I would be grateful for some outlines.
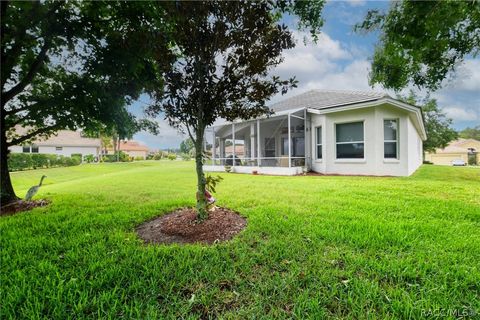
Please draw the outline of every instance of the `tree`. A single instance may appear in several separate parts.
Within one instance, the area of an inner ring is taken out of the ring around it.
[[[420,88],[435,90],[441,87],[442,83],[448,76],[453,74],[457,66],[467,56],[477,56],[480,49],[480,2],[475,0],[463,1],[421,1],[405,0],[392,3],[390,10],[386,14],[374,9],[368,12],[363,22],[355,27],[356,31],[365,32],[380,31],[380,40],[376,47],[373,57],[370,84],[381,84],[387,88],[398,90],[412,84]]]
[[[452,141],[458,138],[458,133],[451,127],[452,121],[451,119],[446,117],[445,113],[438,107],[436,99],[432,99],[428,97],[420,99],[411,91],[408,97],[397,96],[399,99],[413,105],[421,106],[427,138],[427,140],[423,142],[423,150],[427,152],[435,152],[437,148],[444,148]]]
[[[190,154],[193,150],[194,152],[194,143],[192,139],[191,138],[187,138],[180,143],[180,152],[184,154]]]
[[[294,79],[283,80],[269,74],[282,60],[281,52],[294,46],[292,35],[285,25],[279,24],[280,12],[299,14],[303,25],[317,31],[322,22],[320,14],[323,5],[323,1],[309,2],[297,2],[235,1],[229,2],[215,1],[203,2],[178,2],[172,9],[171,15],[178,18],[180,28],[175,31],[175,49],[179,58],[172,71],[165,75],[165,91],[154,96],[155,104],[149,108],[149,113],[156,114],[163,111],[171,126],[185,129],[194,144],[197,178],[197,205],[198,219],[202,220],[208,217],[205,195],[205,180],[202,149],[206,127],[213,124],[217,117],[232,121],[238,118],[247,119],[270,114],[270,110],[266,105],[266,101],[277,92],[284,93],[297,83]]]
[[[472,128],[468,127],[459,132],[459,136],[462,138],[467,139],[472,139],[479,140],[480,142],[480,125],[478,125]]]
[[[171,36],[169,24],[170,19],[160,2],[107,2],[54,1],[14,2],[1,1],[1,181],[1,204],[17,199],[11,183],[7,163],[9,146],[23,144],[35,138],[47,137],[61,129],[74,129],[81,128],[95,130],[100,126],[122,128],[130,128],[142,125],[127,109],[128,104],[142,93],[163,87],[162,74],[175,59],[170,50]],[[26,134],[20,136],[15,129],[17,125],[28,129]]]

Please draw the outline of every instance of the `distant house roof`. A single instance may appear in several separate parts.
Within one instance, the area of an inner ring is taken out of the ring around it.
[[[149,148],[147,146],[143,145],[138,142],[133,140],[128,140],[130,141],[121,141],[120,144],[119,150],[124,151],[144,151],[148,152],[149,150]]]
[[[480,147],[480,141],[473,139],[464,139],[460,138],[460,139],[452,141],[443,149],[438,149],[437,148],[436,153],[464,153],[468,152],[471,144],[476,144]]]
[[[315,89],[292,97],[271,105],[270,108],[275,112],[297,109],[309,108],[316,109],[322,109],[370,101],[378,100],[384,98],[390,98],[387,94],[378,92],[356,91],[328,90],[323,90]]]
[[[84,137],[80,131],[63,130],[59,130],[56,134],[51,136],[47,139],[40,139],[32,141],[32,144],[39,146],[58,146],[65,147],[69,146],[76,147],[101,147],[101,143],[100,139]],[[19,127],[19,126],[15,128],[17,134],[25,134],[28,130],[27,128]]]

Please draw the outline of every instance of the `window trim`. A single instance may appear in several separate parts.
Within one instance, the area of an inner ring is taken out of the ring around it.
[[[323,130],[322,125],[320,125],[315,127],[315,150],[314,148],[315,156],[315,160],[319,162],[323,161]],[[320,157],[318,157],[318,148],[320,145],[322,152],[322,156]],[[321,140],[319,144],[318,140],[318,130],[320,130],[321,136]]]
[[[400,160],[400,143],[399,138],[400,134],[400,123],[399,118],[384,118],[383,121],[382,126],[384,138],[383,136],[383,159],[388,162],[395,162]],[[396,139],[394,140],[385,140],[385,121],[396,121],[397,126],[396,133]],[[396,157],[392,158],[389,158],[385,157],[385,143],[394,143],[392,142],[396,143]]]
[[[334,149],[335,155],[335,162],[340,163],[343,161],[350,163],[357,163],[355,162],[361,163],[365,162],[366,158],[365,157],[365,151],[366,143],[365,138],[366,134],[365,129],[365,119],[358,119],[360,120],[348,121],[334,122],[334,131],[335,151]],[[336,139],[337,135],[337,131],[336,129],[338,124],[349,124],[352,123],[362,123],[363,129],[363,141],[336,142]],[[355,143],[363,143],[364,147],[363,152],[363,157],[361,158],[338,158],[337,155],[337,144],[353,144]]]

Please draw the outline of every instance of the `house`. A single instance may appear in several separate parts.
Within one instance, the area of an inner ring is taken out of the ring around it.
[[[480,150],[480,141],[473,139],[459,139],[449,143],[444,149],[438,149],[433,153],[425,153],[425,160],[437,165],[452,165],[452,161],[457,160],[462,160],[466,164],[479,164],[479,158],[478,153]]]
[[[82,154],[82,160],[84,155],[92,155],[98,159],[101,149],[101,143],[100,139],[84,137],[80,131],[60,130],[56,134],[51,136],[47,139],[39,139],[27,144],[8,147],[12,153],[31,153],[54,154],[71,157],[74,154]],[[17,127],[16,131],[21,134],[28,129]]]
[[[233,157],[241,158],[233,163],[232,172],[249,173],[255,171],[261,174],[294,175],[309,171],[325,174],[396,176],[410,176],[422,163],[422,143],[426,138],[421,109],[395,99],[382,93],[354,91],[322,90],[312,90],[271,105],[272,115],[247,121],[221,122],[207,129],[205,146],[211,146],[213,141],[220,148],[215,148],[211,158],[204,166],[205,171],[223,171],[227,161]],[[233,147],[229,155],[225,146],[227,142],[232,145],[241,144],[246,149],[243,155],[235,155]]]
[[[148,147],[136,141],[132,140],[122,140],[124,141],[120,141],[118,149],[119,150],[126,153],[127,154],[131,157],[137,158],[140,157],[144,159],[146,159],[147,155],[148,155],[149,149]],[[109,148],[109,152],[111,151],[113,154],[113,149]]]

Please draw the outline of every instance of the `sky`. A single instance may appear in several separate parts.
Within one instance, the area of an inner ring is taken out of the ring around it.
[[[357,90],[376,91],[388,93],[395,98],[395,92],[385,90],[379,86],[372,88],[368,83],[368,74],[370,66],[370,59],[373,54],[378,37],[376,33],[364,35],[353,32],[353,26],[362,20],[369,9],[388,10],[389,1],[369,1],[355,0],[353,1],[328,1],[323,11],[324,25],[318,41],[314,43],[308,39],[308,34],[292,29],[297,42],[296,47],[284,52],[284,61],[271,73],[286,78],[296,77],[299,82],[298,87],[290,91],[284,96],[279,95],[272,97],[271,103],[314,89]],[[436,98],[440,107],[453,121],[453,127],[458,130],[480,124],[480,57],[474,58],[466,58],[463,64],[458,67],[456,76],[453,81],[446,83],[443,88],[431,94],[431,97]],[[147,145],[152,149],[178,148],[181,141],[186,138],[175,129],[168,126],[164,119],[159,116],[160,134],[156,136],[146,132],[141,132],[135,135],[134,139]],[[148,101],[148,97],[143,96],[131,106],[132,113],[139,114]],[[287,24],[294,26],[293,21],[285,20]],[[427,92],[417,92],[422,96]],[[402,93],[407,94],[408,89]]]

